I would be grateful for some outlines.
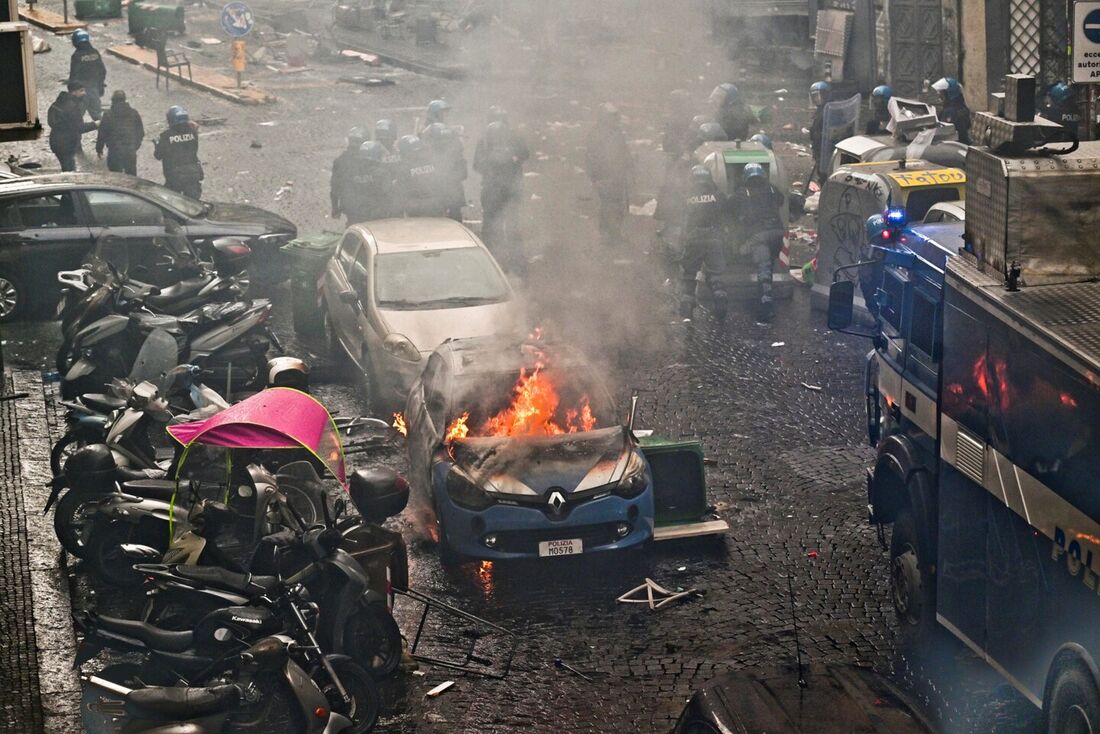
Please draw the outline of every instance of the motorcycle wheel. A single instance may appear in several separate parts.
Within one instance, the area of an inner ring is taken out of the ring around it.
[[[350,700],[346,705],[341,698],[334,683],[328,679],[321,688],[329,701],[331,710],[350,719],[353,723],[351,728],[344,730],[344,734],[363,734],[370,731],[376,723],[380,708],[380,698],[374,678],[361,666],[349,661],[340,661],[332,665]]]
[[[121,545],[130,541],[131,532],[119,532],[114,523],[106,525],[93,526],[88,548],[88,556],[97,576],[104,581],[115,586],[134,588],[142,584],[142,575],[133,570],[133,561],[124,555]]]
[[[344,636],[345,650],[364,666],[375,680],[380,680],[390,677],[399,667],[402,656],[402,641],[400,629],[390,612],[382,602],[370,602],[360,612],[350,615],[346,622]]]
[[[85,509],[90,505],[99,501],[102,497],[84,492],[79,492],[69,488],[54,507],[54,527],[58,540],[67,552],[76,557],[82,559],[87,558],[89,549],[84,539],[87,520],[84,516]]]
[[[53,475],[57,476],[61,474],[65,460],[73,453],[83,447],[88,443],[84,437],[71,431],[69,431],[56,442],[51,450],[50,462]]]
[[[307,726],[294,692],[280,673],[275,671],[262,671],[254,678],[254,687],[259,695],[257,701],[245,703],[232,717],[225,731],[235,734],[268,734],[272,732],[307,732]]]

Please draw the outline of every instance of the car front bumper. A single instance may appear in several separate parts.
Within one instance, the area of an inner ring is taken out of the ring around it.
[[[448,495],[443,483],[437,482],[434,490],[436,507],[446,537],[441,539],[453,552],[467,557],[486,560],[507,560],[539,557],[539,542],[551,540],[581,539],[583,554],[628,548],[645,543],[652,538],[654,523],[653,491],[651,485],[636,497],[628,499],[613,495],[578,502],[560,519],[551,518],[540,506],[496,504],[482,510],[471,510],[457,505]],[[618,535],[617,526],[622,523],[629,525],[629,532],[623,536]],[[486,536],[496,536],[496,545],[490,548],[485,542]]]

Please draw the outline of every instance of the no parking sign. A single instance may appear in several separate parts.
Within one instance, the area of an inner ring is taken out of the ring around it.
[[[1075,2],[1073,6],[1073,22],[1074,32],[1072,81],[1078,83],[1100,83],[1100,2],[1092,0]]]

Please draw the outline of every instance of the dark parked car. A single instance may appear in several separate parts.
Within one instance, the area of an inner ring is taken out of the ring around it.
[[[201,255],[207,242],[220,237],[239,237],[253,249],[253,275],[263,280],[279,274],[280,246],[297,236],[296,226],[280,216],[253,206],[196,201],[147,180],[120,174],[94,173],[66,173],[0,180],[0,322],[11,319],[30,306],[56,304],[60,288],[55,277],[59,271],[78,268],[100,233],[109,226],[111,234],[138,241],[156,236],[170,223],[178,224]]]

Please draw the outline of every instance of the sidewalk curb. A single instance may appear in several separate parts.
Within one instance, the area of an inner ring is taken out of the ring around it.
[[[461,80],[466,78],[468,74],[466,68],[451,66],[438,66],[368,48],[357,42],[338,33],[334,36],[341,46],[352,50],[377,56],[380,61],[386,64],[417,73],[452,80]]]
[[[48,10],[36,8],[32,9],[19,7],[18,14],[20,19],[38,27],[52,32],[56,35],[67,35],[79,29],[87,27],[87,23],[79,20],[64,21],[63,16]]]
[[[73,664],[76,653],[76,642],[72,623],[67,573],[61,562],[61,551],[53,530],[51,518],[40,513],[50,492],[47,484],[52,477],[49,460],[51,444],[46,417],[46,404],[41,373],[34,371],[12,371],[14,392],[27,392],[28,397],[17,402],[19,461],[24,501],[26,530],[30,557],[31,585],[34,608],[34,624],[38,656],[40,693],[43,706],[45,734],[82,734],[84,730],[80,714],[81,685]]]
[[[249,105],[271,104],[277,101],[275,95],[255,87],[245,87],[238,90],[233,87],[234,82],[230,78],[195,64],[191,72],[200,79],[194,79],[173,74],[170,81],[179,85],[193,88],[233,102]],[[106,53],[155,73],[157,69],[155,62],[147,60],[141,57],[150,53],[132,44],[107,47]],[[224,80],[225,84],[221,86],[201,81],[202,76],[212,79]]]

